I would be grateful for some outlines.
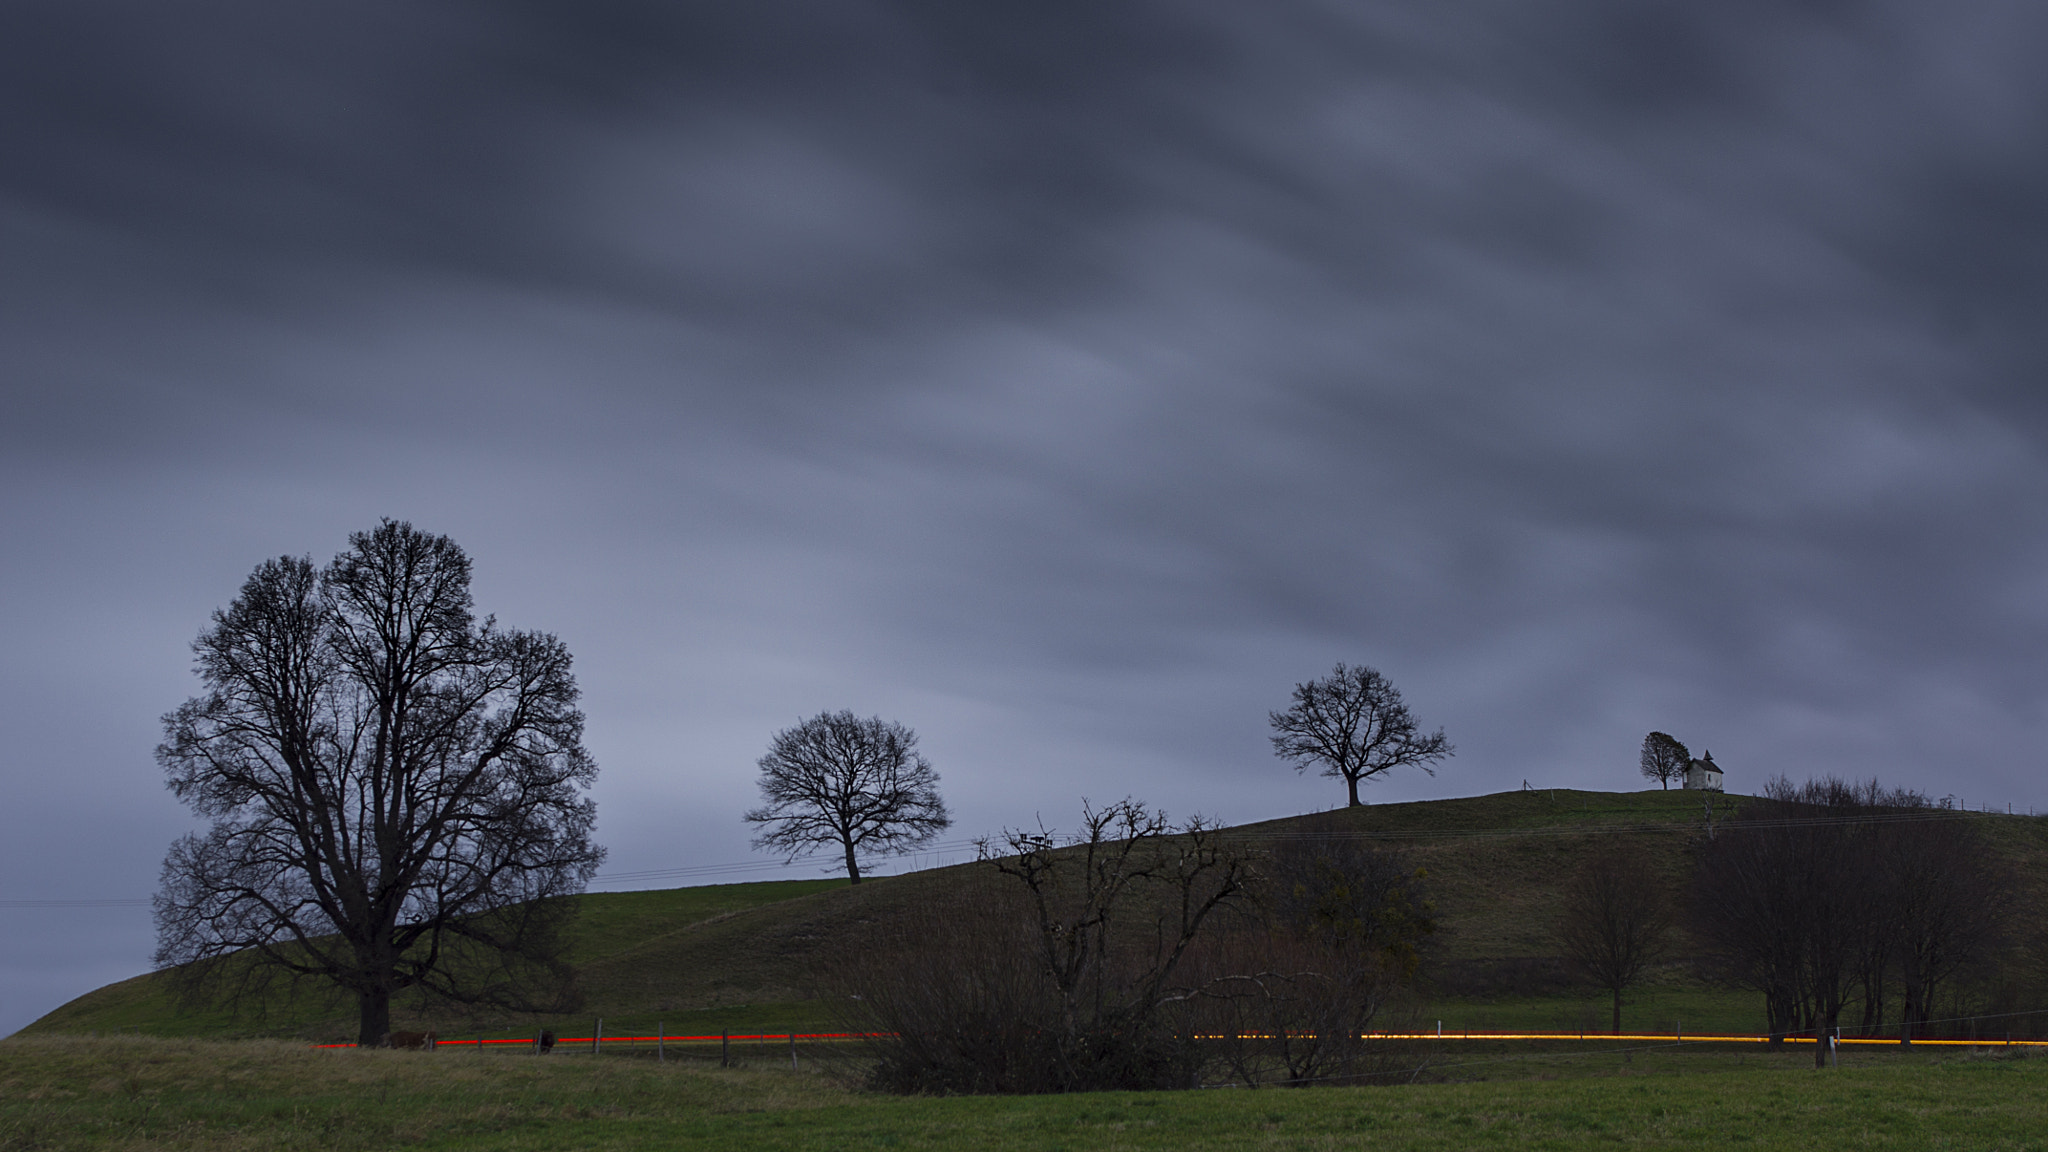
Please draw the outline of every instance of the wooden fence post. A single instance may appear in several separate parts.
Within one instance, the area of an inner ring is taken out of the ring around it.
[[[797,1069],[796,1034],[793,1032],[789,1034],[789,1051],[792,1069],[793,1071]]]
[[[595,1028],[592,1040],[592,1050],[594,1056],[600,1054],[600,1048],[602,1032],[602,1017],[596,1018]]]
[[[658,1022],[657,1031],[657,1055],[658,1063],[665,1063],[665,1022]]]
[[[721,1039],[721,1049],[720,1066],[724,1068],[730,1066],[729,1055],[729,1029],[722,1030]]]

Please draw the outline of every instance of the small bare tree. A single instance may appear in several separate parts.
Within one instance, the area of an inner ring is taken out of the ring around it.
[[[1201,990],[1186,979],[1229,911],[1248,905],[1249,849],[1199,819],[1178,826],[1133,800],[1087,809],[1077,835],[1014,831],[982,844],[983,867],[968,874],[943,907],[920,901],[908,916],[880,928],[878,940],[825,973],[851,1031],[868,1033],[869,1084],[882,1090],[911,1093],[1033,1093],[1186,1087],[1199,1075],[1207,1050],[1194,1040]]]
[[[1424,891],[1424,874],[1403,853],[1374,846],[1326,820],[1278,841],[1263,864],[1259,917],[1224,935],[1197,967],[1205,1008],[1203,1027],[1226,1068],[1249,1088],[1272,1082],[1291,1087],[1381,1081],[1392,1073],[1413,1074],[1413,1063],[1375,1037],[1413,1010],[1412,992],[1425,938],[1436,930],[1435,912]]]
[[[1145,1036],[1158,1009],[1181,996],[1169,994],[1170,981],[1210,915],[1244,896],[1251,873],[1248,858],[1239,846],[1224,844],[1214,827],[1198,817],[1177,828],[1162,814],[1128,798],[1099,810],[1084,805],[1082,828],[1066,848],[1049,832],[1006,832],[1000,855],[984,844],[983,852],[998,872],[1024,884],[1037,928],[1037,952],[1059,996],[1060,1028],[1067,1041],[1065,1060],[1076,1063],[1113,1035]],[[1097,1081],[1087,1070],[1075,1066],[1070,1073],[1077,1085]],[[1120,1071],[1107,1077],[1114,1082],[1127,1075]]]
[[[746,821],[766,826],[753,846],[788,852],[792,858],[811,847],[836,845],[842,849],[849,881],[860,883],[859,856],[913,850],[950,825],[950,818],[937,789],[938,774],[917,750],[917,734],[901,724],[875,718],[861,719],[844,710],[813,717],[775,735],[768,753],[757,762],[761,770],[759,785],[766,804],[743,815]]]
[[[1653,731],[1644,738],[1640,754],[1640,771],[1645,778],[1657,781],[1667,790],[1672,781],[1683,781],[1691,759],[1688,748],[1681,742],[1666,733]]]
[[[1289,709],[1269,713],[1275,754],[1305,771],[1311,765],[1322,765],[1324,775],[1345,779],[1351,807],[1360,805],[1358,783],[1404,765],[1414,765],[1433,775],[1431,764],[1454,754],[1442,730],[1423,735],[1394,685],[1371,666],[1348,667],[1340,661],[1328,677],[1296,685]]]
[[[1637,982],[1647,968],[1663,958],[1672,921],[1672,903],[1669,893],[1657,882],[1651,862],[1643,852],[1631,846],[1613,846],[1588,859],[1566,891],[1566,902],[1556,933],[1571,962],[1589,979],[1612,994],[1612,1029],[1620,1034],[1623,991]]]

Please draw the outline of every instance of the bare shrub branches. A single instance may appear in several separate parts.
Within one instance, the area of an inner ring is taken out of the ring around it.
[[[874,1045],[873,1085],[886,1090],[909,1092],[1056,1092],[1099,1089],[1185,1087],[1200,1067],[1186,1010],[1193,991],[1177,978],[1197,943],[1215,926],[1219,913],[1245,904],[1252,875],[1249,853],[1200,819],[1178,825],[1133,800],[1084,809],[1081,831],[1067,838],[1045,830],[1009,832],[981,850],[988,869],[972,901],[935,915],[931,933],[853,960],[837,981],[864,1031],[894,1032]]]
[[[1406,989],[1435,916],[1420,891],[1421,873],[1396,854],[1375,851],[1338,834],[1285,845],[1268,857],[1199,819],[1178,825],[1133,800],[1086,808],[1077,834],[1014,830],[982,848],[986,869],[959,906],[931,912],[905,936],[845,962],[833,981],[855,1031],[889,1033],[872,1042],[871,1086],[899,1092],[1028,1092],[1185,1087],[1217,1072],[1251,1084],[1336,1082],[1375,1074],[1383,1057],[1366,1036]]]
[[[1307,835],[1281,842],[1270,854],[1260,888],[1260,917],[1219,936],[1197,967],[1201,1025],[1230,1074],[1250,1088],[1271,1082],[1286,1086],[1384,1081],[1390,1071],[1408,1066],[1371,1037],[1402,1021],[1389,1019],[1412,1007],[1410,989],[1420,963],[1422,943],[1436,928],[1435,912],[1423,890],[1423,873],[1401,853],[1379,849],[1328,825]]]

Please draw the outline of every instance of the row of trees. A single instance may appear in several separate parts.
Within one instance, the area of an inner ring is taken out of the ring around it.
[[[389,1033],[392,997],[410,990],[456,1002],[520,1009],[553,1007],[566,984],[559,928],[571,905],[555,898],[583,890],[605,856],[593,841],[595,764],[581,744],[583,720],[568,649],[549,633],[506,630],[473,610],[470,558],[450,539],[386,519],[325,565],[290,556],[261,564],[193,644],[202,692],[166,717],[157,756],[173,792],[211,826],[172,845],[154,902],[159,967],[179,967],[192,992],[217,992],[224,980],[261,981],[279,973],[331,982],[357,999],[359,1044],[377,1044]],[[914,849],[950,825],[935,773],[908,727],[843,711],[819,715],[777,735],[759,763],[764,804],[745,816],[763,828],[756,845],[796,854],[824,844],[838,848],[855,883],[863,856]],[[1451,753],[1442,733],[1422,734],[1394,689],[1376,670],[1338,665],[1330,677],[1297,686],[1292,708],[1272,715],[1278,755],[1345,780],[1356,805],[1358,784],[1406,763],[1427,766]],[[1155,840],[1159,829],[1124,807],[1113,818]]]
[[[1260,851],[1199,820],[1173,826],[1163,814],[1129,799],[1102,809],[1085,807],[1079,833],[1064,838],[1042,828],[980,842],[985,889],[905,926],[903,937],[852,956],[834,977],[850,1030],[873,1035],[872,1084],[898,1092],[1031,1092],[1179,1087],[1221,1074],[1250,1086],[1358,1081],[1384,1072],[1388,1058],[1368,1038],[1413,984],[1435,916],[1407,859],[1326,827]],[[759,763],[764,804],[744,817],[766,828],[755,845],[790,853],[835,847],[858,884],[861,852],[926,844],[949,824],[933,771],[916,749],[916,734],[894,723],[840,712],[818,715],[778,734]],[[1430,769],[1453,751],[1442,731],[1423,732],[1392,683],[1375,669],[1338,664],[1329,676],[1295,686],[1291,707],[1270,714],[1276,756],[1345,781],[1350,806],[1360,804],[1359,785],[1407,764]]]
[[[1592,855],[1568,885],[1558,936],[1565,953],[1587,978],[1613,995],[1613,1027],[1620,1031],[1622,992],[1667,955],[1680,910],[1708,975],[1762,993],[1774,1043],[1793,1033],[1834,1034],[1845,1026],[1871,1034],[1895,1015],[1903,1042],[1930,1021],[1938,991],[1967,969],[1996,955],[2004,940],[2010,909],[2010,881],[1971,821],[1915,792],[1825,778],[1797,785],[1780,778],[1697,846],[1683,900],[1640,848],[1616,845]]]
[[[902,926],[900,939],[849,959],[833,980],[851,1030],[886,1034],[874,1043],[873,1086],[903,1092],[1030,1092],[1169,1087],[1231,1079],[1247,1086],[1370,1082],[1414,1071],[1370,1037],[1405,1025],[1436,915],[1414,863],[1331,822],[1254,844],[1196,821],[1179,827],[1131,801],[1087,812],[1077,836],[1015,831],[981,848],[989,869],[970,898]],[[1775,1043],[1792,1033],[1831,1034],[1858,1005],[1866,1035],[1896,1018],[1905,1041],[1929,1021],[1938,994],[1971,966],[2000,957],[2010,889],[1975,824],[1910,792],[1824,779],[1799,786],[1780,780],[1681,856],[1653,855],[1631,838],[1592,851],[1567,882],[1557,942],[1582,976],[1612,994],[1612,1028],[1621,1031],[1622,996],[1689,938],[1700,974],[1762,993]]]
[[[468,557],[449,539],[386,520],[324,566],[289,556],[261,565],[193,645],[204,691],[167,717],[158,756],[173,791],[211,824],[172,846],[155,903],[159,962],[200,981],[282,974],[332,982],[357,999],[360,1043],[376,1044],[389,1030],[392,997],[408,990],[472,1005],[549,1008],[564,986],[560,920],[603,859],[586,791],[595,779],[567,649],[547,633],[507,630],[473,611]],[[921,1014],[1005,1002],[1048,1048],[1025,1060],[1014,1051],[967,1055],[900,1050],[881,1065],[897,1085],[1154,1085],[1190,1072],[1188,1032],[1277,1038],[1236,1044],[1224,1058],[1245,1082],[1358,1076],[1370,1059],[1353,1040],[1415,973],[1417,943],[1433,925],[1415,868],[1331,833],[1256,854],[1200,822],[1178,826],[1130,801],[1086,813],[1078,838],[1015,831],[982,850],[1014,900],[989,902],[977,960],[861,1001],[907,1025]],[[1884,1023],[1895,991],[1906,1037],[1929,1020],[1937,992],[1998,945],[2008,885],[1970,825],[1914,793],[1826,779],[1796,786],[1780,779],[1699,847],[1686,904],[1692,932],[1721,976],[1763,994],[1773,1035]],[[792,853],[834,845],[857,883],[863,858],[926,844],[950,823],[934,770],[904,726],[843,711],[819,715],[777,735],[760,763],[764,805],[747,813],[762,846]],[[1452,751],[1441,730],[1424,733],[1391,683],[1375,669],[1340,665],[1270,715],[1276,756],[1344,781],[1352,805],[1361,784],[1406,764],[1429,769]],[[1573,884],[1559,939],[1587,976],[1613,993],[1617,1030],[1622,992],[1656,961],[1674,923],[1674,899],[1645,860],[1612,850],[1595,857]],[[1643,771],[1666,782],[1690,761],[1678,740],[1653,732],[1644,744]]]
[[[819,714],[776,734],[758,764],[763,805],[745,813],[744,820],[764,827],[753,846],[797,856],[819,849],[841,852],[851,883],[861,882],[860,857],[913,850],[929,843],[952,822],[938,790],[938,774],[918,751],[916,733],[902,724],[843,711]],[[1290,708],[1269,713],[1275,754],[1303,771],[1313,768],[1345,782],[1350,806],[1360,806],[1359,785],[1401,766],[1415,766],[1427,771],[1454,752],[1442,729],[1424,733],[1393,684],[1376,669],[1339,663],[1329,676],[1296,685]]]
[[[1690,896],[1696,934],[1712,949],[1726,978],[1763,993],[1773,1036],[1795,1031],[1835,1032],[1852,1004],[1861,1008],[1857,1023],[1868,1030],[1885,1020],[1888,989],[1900,989],[1903,1040],[1930,1019],[1937,991],[1967,966],[1989,955],[2003,934],[2012,885],[1971,823],[1913,792],[1823,778],[1800,786],[1777,780],[1705,847]]]

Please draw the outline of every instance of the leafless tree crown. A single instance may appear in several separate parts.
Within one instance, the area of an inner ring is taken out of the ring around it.
[[[971,879],[973,897],[943,910],[920,904],[915,924],[840,966],[847,1030],[868,1034],[872,1086],[917,1093],[1036,1092],[1190,1087],[1223,1076],[1247,1085],[1384,1082],[1398,1059],[1405,1077],[1415,1066],[1375,1037],[1407,1003],[1423,939],[1434,927],[1434,912],[1421,891],[1422,873],[1399,853],[1376,849],[1328,825],[1270,848],[1196,819],[1177,825],[1132,799],[1099,808],[1085,805],[1079,832],[1011,831],[981,845],[989,870]]]
[[[850,881],[860,882],[859,858],[908,850],[930,841],[951,822],[938,789],[939,775],[917,750],[917,735],[904,725],[875,718],[862,719],[845,710],[817,715],[775,735],[768,753],[759,760],[759,785],[765,804],[744,814],[744,820],[764,826],[753,845],[797,855],[816,847],[840,847]]]
[[[1454,754],[1442,730],[1422,734],[1396,687],[1377,670],[1366,666],[1348,667],[1340,661],[1329,676],[1297,685],[1289,709],[1269,713],[1275,754],[1302,770],[1320,764],[1323,775],[1342,778],[1346,782],[1350,805],[1359,805],[1358,784],[1399,766],[1414,765],[1433,775],[1432,764]]]
[[[1557,933],[1567,956],[1583,974],[1612,995],[1612,1029],[1620,1033],[1623,992],[1638,981],[1648,967],[1662,959],[1672,922],[1673,896],[1657,878],[1648,855],[1627,845],[1596,852],[1581,868],[1567,888]]]
[[[1967,817],[1935,808],[1919,793],[1824,777],[1799,786],[1781,778],[1768,784],[1765,799],[1751,802],[1702,850],[1691,902],[1697,935],[1716,953],[1728,977],[1764,993],[1772,1034],[1839,1029],[1845,1008],[1861,995],[1865,1028],[1883,1024],[1885,991],[1896,983],[1903,992],[1901,1040],[1929,1021],[1936,991],[1970,964],[1989,958],[2005,929],[2011,905],[2011,884]]]
[[[295,974],[330,979],[358,997],[364,1044],[389,1032],[390,997],[408,987],[470,1001],[523,1006],[561,986],[556,924],[567,904],[547,899],[581,890],[604,855],[590,840],[595,806],[583,795],[597,768],[580,743],[583,721],[567,649],[550,634],[506,631],[472,616],[469,559],[454,542],[387,519],[321,571],[308,559],[287,557],[262,564],[193,645],[205,692],[166,717],[157,757],[175,794],[212,825],[172,846],[155,903],[159,966],[220,960],[235,952]]]
[[[1656,781],[1666,788],[1674,781],[1683,781],[1691,760],[1689,750],[1683,743],[1663,732],[1651,732],[1644,739],[1640,754],[1640,771],[1645,778]]]

